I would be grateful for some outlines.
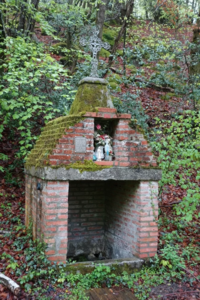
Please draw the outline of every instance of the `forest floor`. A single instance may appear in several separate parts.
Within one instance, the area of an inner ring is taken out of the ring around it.
[[[188,226],[181,229],[180,225],[181,221],[176,215],[174,211],[174,206],[181,201],[185,194],[185,190],[179,186],[171,185],[167,185],[160,196],[159,209],[160,207],[159,236],[159,244],[158,255],[161,248],[167,243],[174,232],[176,233],[176,242],[179,246],[180,252],[187,246],[191,245],[192,250],[186,259],[186,268],[182,280],[174,280],[170,281],[166,279],[166,283],[151,288],[149,299],[158,299],[169,300],[182,299],[180,300],[200,299],[200,261],[196,263],[195,249],[199,249],[200,245],[200,220],[194,216],[192,221],[186,224]],[[25,236],[26,232],[20,228],[20,223],[24,224],[25,206],[25,196],[24,177],[22,168],[17,164],[16,153],[18,149],[17,131],[12,139],[8,138],[5,130],[3,140],[0,146],[0,153],[2,152],[9,156],[9,161],[13,166],[13,173],[9,175],[5,178],[3,172],[0,176],[0,255],[6,253],[5,257],[0,261],[0,271],[17,282],[19,275],[16,275],[16,266],[12,265],[10,257],[14,258],[15,263],[19,266],[25,263],[25,250],[30,247],[28,241],[21,250],[16,250],[16,246],[19,237]],[[150,88],[141,88],[140,98],[143,107],[146,113],[149,117],[148,124],[151,129],[155,126],[155,117],[159,117],[162,120],[168,120],[173,112],[181,111],[190,108],[190,103],[182,99],[173,96],[168,100],[163,100],[164,96],[168,93]],[[70,290],[66,292],[66,289],[61,289],[56,284],[52,285],[50,280],[43,280],[42,283],[45,291],[44,293],[45,299],[64,299],[63,295],[71,294]],[[17,297],[12,294],[7,288],[0,284],[0,300],[11,300],[16,299],[23,300],[28,299],[33,300],[42,299],[28,293],[22,288],[21,294]],[[192,39],[192,29],[189,25],[185,30],[179,33],[178,39]],[[52,42],[51,37],[43,36],[38,28],[35,33],[40,41],[49,44]],[[127,291],[126,287],[118,287],[114,286],[110,288],[110,292],[117,296],[122,290]],[[123,93],[127,91],[134,93],[134,87],[127,87],[121,83],[121,92],[117,94],[118,98]],[[143,28],[136,34],[146,38],[150,33]],[[174,35],[173,30],[166,29],[168,35]],[[52,54],[55,59],[59,60],[60,56]],[[115,67],[124,62],[119,58],[118,63]],[[127,76],[130,71],[127,67]],[[8,166],[5,160],[4,167]],[[149,68],[146,68],[146,72],[149,72]],[[134,288],[130,291],[134,294]],[[118,48],[122,50],[122,45]],[[200,205],[197,210],[200,211]],[[165,239],[162,238],[165,234]]]

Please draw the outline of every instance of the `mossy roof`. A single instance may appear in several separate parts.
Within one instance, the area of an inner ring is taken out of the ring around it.
[[[25,166],[27,168],[29,168],[33,166],[36,167],[42,167],[46,165],[48,165],[48,156],[53,153],[52,152],[59,140],[64,134],[65,133],[65,129],[69,129],[69,127],[74,125],[80,121],[85,113],[86,112],[82,112],[82,113],[75,115],[65,116],[57,118],[49,122],[48,123],[44,128],[41,134],[34,147],[28,156]]]

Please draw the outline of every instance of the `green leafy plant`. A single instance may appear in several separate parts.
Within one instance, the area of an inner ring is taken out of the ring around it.
[[[166,184],[178,185],[182,188],[186,190],[186,195],[179,204],[175,206],[175,208],[177,215],[182,215],[182,218],[186,219],[187,221],[192,220],[193,215],[199,202],[199,193],[200,189],[198,183],[200,176],[199,170],[200,166],[200,153],[198,150],[198,146],[200,143],[200,129],[199,125],[200,121],[200,113],[193,111],[187,111],[182,115],[177,115],[175,120],[169,121],[164,123],[159,120],[157,121],[162,125],[157,132],[164,134],[154,142],[152,144],[153,149],[159,153],[158,161],[163,173],[160,183],[160,194]],[[196,180],[187,180],[196,173]]]
[[[59,80],[67,76],[67,72],[47,53],[44,52],[44,47],[40,44],[36,44],[21,37],[14,38],[10,37],[7,37],[6,42],[5,57],[5,61],[3,65],[5,71],[3,76],[0,81],[0,118],[1,122],[0,127],[1,137],[5,128],[9,128],[10,136],[11,138],[16,135],[16,130],[19,134],[19,142],[20,148],[16,160],[24,158],[33,146],[37,136],[32,132],[41,117],[42,123],[46,122],[56,116],[59,112],[59,108],[53,108],[54,105],[51,98],[51,91],[55,90],[66,89],[70,86],[68,80]]]

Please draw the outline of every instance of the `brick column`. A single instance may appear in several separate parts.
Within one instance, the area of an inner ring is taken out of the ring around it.
[[[68,204],[69,182],[67,181],[63,182],[53,181],[49,181],[44,184],[42,195],[42,201],[43,205],[42,212],[42,232],[44,236],[44,240],[48,246],[46,253],[49,257],[49,260],[57,262],[66,262],[67,248],[67,243],[68,221]]]
[[[134,250],[136,252],[135,255],[140,258],[145,258],[152,257],[156,254],[157,250],[158,236],[158,227],[156,222],[158,217],[158,182],[153,182],[141,181],[137,189],[135,196],[135,212],[137,216],[137,222],[136,222],[137,229],[136,246]]]

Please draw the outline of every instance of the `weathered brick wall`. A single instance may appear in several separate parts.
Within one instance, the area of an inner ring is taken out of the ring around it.
[[[99,181],[95,182],[87,181],[76,181],[70,182],[69,195],[69,223],[68,234],[69,240],[86,237],[93,238],[97,238],[102,236],[104,232],[104,228],[103,227],[104,223],[105,207],[105,198],[104,189],[105,183]]]
[[[81,255],[87,256],[92,254],[93,255],[104,251],[104,227],[105,205],[105,196],[104,189],[105,183],[98,181],[77,181],[75,182],[70,182],[69,195],[69,203],[68,236],[68,257],[75,257]]]
[[[44,235],[44,240],[48,245],[47,255],[49,255],[49,259],[53,261],[62,262],[66,262],[67,248],[67,244],[68,238],[67,240],[68,224],[68,202],[69,186],[69,182],[52,181],[48,181],[45,185],[42,191],[42,196],[41,196],[43,204],[44,218],[43,226],[42,231]]]
[[[71,244],[74,250],[68,253],[78,253],[82,246],[81,241],[93,247],[93,253],[103,251],[103,247],[107,248],[107,254],[111,250],[113,257],[129,257],[135,255],[141,258],[146,258],[154,256],[157,250],[157,238],[158,232],[156,220],[158,213],[157,192],[158,186],[157,182],[111,181],[75,181],[70,182],[70,187],[68,181],[47,181],[26,175],[26,227],[30,222],[30,216],[33,223],[33,237],[44,237],[44,241],[48,244],[47,254],[51,261],[62,262],[66,261],[67,250]],[[120,167],[155,167],[156,163],[147,141],[142,134],[130,128],[129,123],[131,116],[127,114],[117,114],[115,109],[99,108],[97,112],[86,113],[83,120],[68,129],[59,141],[49,158],[51,166],[56,166],[73,163],[77,161],[92,160],[94,147],[94,126],[104,120],[114,121],[115,129],[113,137],[113,149],[115,153],[115,160],[95,162],[96,164]],[[86,137],[86,153],[75,153],[75,137]],[[41,183],[41,190],[37,189],[37,183]],[[103,245],[105,235],[108,242]],[[94,239],[98,242],[93,243]]]
[[[128,119],[120,119],[117,126],[113,139],[113,148],[115,155],[115,160],[119,162],[119,166],[127,167],[132,166],[148,167],[153,166],[153,167],[157,166],[156,161],[146,140],[142,134],[130,128],[129,124],[130,120]]]
[[[154,256],[157,250],[157,243],[158,231],[156,222],[158,213],[157,192],[157,182],[135,182],[131,181],[125,182],[111,182],[107,183],[106,194],[106,228],[105,233],[108,239],[113,246],[114,253],[112,254],[116,257],[131,257],[131,255],[136,255],[137,257],[144,258]]]
[[[33,224],[33,238],[43,238],[44,242],[46,242],[48,246],[46,253],[51,261],[62,262],[66,262],[67,248],[68,217],[68,198],[69,182],[46,181],[39,180],[34,177],[26,176],[26,227],[31,220]],[[40,182],[41,186],[41,190],[37,190],[37,183]]]
[[[94,146],[93,148],[94,128],[94,119],[92,118],[86,118],[77,124],[65,130],[65,135],[63,135],[56,146],[56,147],[51,155],[49,155],[49,161],[50,165],[55,165],[53,166],[64,164],[66,165],[77,161],[92,160],[93,158],[93,152]],[[75,137],[85,137],[86,139],[86,153],[76,153],[75,150]]]
[[[141,167],[153,167],[157,166],[156,161],[144,136],[140,133],[130,128],[129,123],[131,118],[131,114],[117,114],[116,109],[106,108],[99,108],[97,112],[90,112],[85,114],[85,119],[70,128],[65,130],[65,133],[59,141],[49,158],[50,165],[56,166],[64,164],[65,165],[78,161],[93,160],[95,120],[99,122],[107,120],[107,121],[116,120],[116,126],[113,138],[113,148],[115,155],[114,161],[107,161],[95,162],[96,164],[117,166],[124,167],[140,166]],[[75,153],[75,137],[86,137],[86,153]]]

